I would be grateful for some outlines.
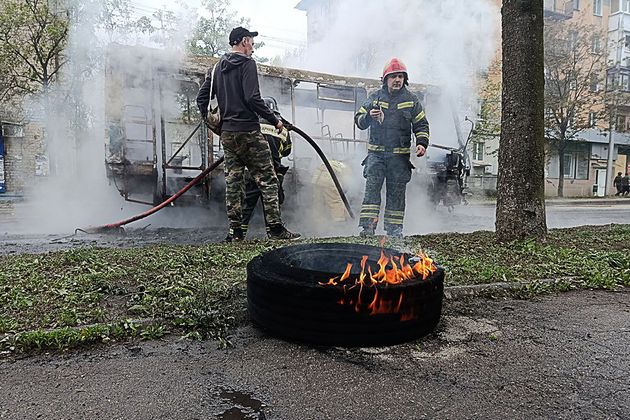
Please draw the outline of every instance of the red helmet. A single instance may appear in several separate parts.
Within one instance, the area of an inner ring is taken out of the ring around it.
[[[385,66],[383,70],[382,78],[383,82],[389,74],[396,73],[404,73],[408,78],[407,69],[403,62],[396,58],[392,58]]]

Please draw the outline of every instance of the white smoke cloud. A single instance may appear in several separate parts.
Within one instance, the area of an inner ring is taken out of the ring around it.
[[[386,2],[347,0],[338,2],[333,21],[327,22],[323,40],[311,45],[301,59],[284,64],[310,70],[338,74],[378,78],[386,61],[397,55],[408,67],[411,82],[435,85],[448,90],[456,100],[459,109],[468,112],[475,104],[474,80],[477,73],[487,68],[497,48],[498,9],[487,0],[390,0]],[[112,40],[96,30],[100,9],[100,2],[92,1],[77,22],[73,23],[68,53],[71,64],[64,71],[65,85],[38,104],[34,112],[44,116],[50,157],[56,173],[29,191],[29,198],[24,210],[23,230],[34,232],[68,232],[75,228],[108,223],[128,217],[149,208],[124,201],[106,177],[104,160],[105,114],[105,77],[103,68],[106,40]],[[282,211],[291,226],[299,226],[297,230],[313,235],[336,235],[357,233],[356,221],[349,220],[344,224],[322,223],[304,215],[313,214],[313,208],[306,208],[300,200],[288,200]],[[186,31],[193,27],[191,11],[182,9],[179,21],[185,24],[166,39],[163,34],[128,34],[112,39],[134,45],[163,46],[166,41],[169,47],[161,52],[163,58],[176,64],[181,58]],[[138,224],[170,227],[206,226],[212,223],[225,224],[225,215],[167,209]],[[357,153],[340,154],[332,149],[325,149],[329,158],[342,160],[350,167],[351,175],[342,181],[357,213],[363,194],[361,155]],[[408,194],[406,234],[423,232],[431,221],[426,216],[416,217],[418,213],[425,215],[429,210],[425,197],[416,185],[409,185]],[[47,107],[46,103],[64,104],[63,97],[71,81],[80,81],[75,87],[91,112],[83,120],[85,124],[79,139],[67,134],[75,128],[70,123],[77,120],[73,108],[66,106]],[[453,120],[446,105],[427,110],[432,130],[432,142],[454,145],[452,132]],[[146,71],[146,61],[129,59],[127,71],[141,74]],[[298,120],[298,125],[313,135],[320,129],[315,121]],[[301,156],[313,156],[317,166],[319,162],[305,144],[295,136],[296,149],[302,149]],[[417,167],[423,165],[424,160],[413,160]],[[311,194],[305,190],[294,194]]]
[[[436,86],[445,94],[431,99],[427,102],[427,114],[431,129],[431,143],[457,147],[458,141],[455,125],[458,123],[464,142],[470,128],[464,117],[474,118],[477,112],[477,97],[478,75],[488,68],[499,47],[500,11],[490,0],[390,0],[383,2],[356,0],[330,2],[331,14],[321,21],[316,35],[321,39],[310,40],[309,48],[301,56],[288,58],[286,65],[319,72],[374,78],[379,78],[386,62],[394,56],[400,59],[407,65],[410,82]],[[442,230],[439,225],[448,221],[436,215],[426,196],[427,184],[422,172],[427,160],[413,157],[412,161],[418,170],[408,187],[405,234]],[[345,156],[355,168],[355,175],[361,180],[360,156]],[[354,183],[349,195],[362,198],[362,183]],[[442,158],[445,152],[429,147],[428,158]],[[356,221],[349,221],[343,232],[356,232]],[[331,234],[331,228],[320,226],[316,230],[318,234]],[[310,18],[318,19],[315,11]],[[354,207],[360,208],[360,200]],[[340,232],[336,226],[332,232]]]
[[[124,201],[106,175],[105,157],[106,119],[106,81],[105,69],[107,49],[111,41],[122,42],[126,44],[162,48],[157,53],[162,59],[175,65],[181,60],[185,40],[191,28],[191,11],[186,8],[177,9],[175,23],[167,30],[159,30],[152,33],[133,32],[105,33],[100,24],[102,2],[93,0],[87,0],[77,3],[76,14],[71,22],[67,49],[63,53],[67,63],[63,68],[60,81],[54,84],[48,92],[35,98],[30,98],[26,106],[30,115],[35,116],[43,126],[46,143],[46,151],[50,165],[50,175],[27,187],[25,202],[20,205],[18,224],[10,230],[25,233],[62,233],[71,232],[76,228],[101,225],[114,222],[144,211],[149,207]],[[151,79],[150,64],[140,57],[130,56],[124,72],[131,74],[144,74],[147,81]],[[148,222],[155,225],[168,224],[173,218],[158,217]]]

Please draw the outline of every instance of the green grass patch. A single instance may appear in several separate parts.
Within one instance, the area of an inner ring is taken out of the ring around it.
[[[135,337],[152,340],[171,332],[197,339],[213,338],[228,346],[230,329],[245,321],[246,263],[261,252],[286,244],[263,241],[253,241],[236,244],[211,244],[200,246],[153,246],[141,248],[117,249],[86,248],[38,255],[21,255],[0,257],[0,352],[9,353],[46,349],[63,349],[91,343]],[[502,245],[495,243],[492,232],[477,232],[469,234],[440,234],[409,237],[386,245],[409,251],[424,250],[447,270],[447,286],[501,282],[524,282],[522,297],[573,288],[575,283],[557,282],[550,285],[537,282],[542,279],[575,278],[582,287],[613,289],[630,283],[630,225],[610,225],[606,226],[551,230],[545,243],[519,242]],[[345,242],[378,245],[378,239],[351,238],[311,239],[302,242]],[[135,325],[130,319],[143,320],[142,324]]]

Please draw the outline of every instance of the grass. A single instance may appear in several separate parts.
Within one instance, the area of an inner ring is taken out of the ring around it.
[[[210,244],[202,246],[158,246],[124,249],[85,248],[39,255],[21,255],[0,257],[0,353],[10,354],[49,349],[65,349],[87,344],[137,337],[144,339],[157,339],[170,332],[198,339],[214,338],[222,345],[229,345],[229,333],[234,326],[245,322],[246,262],[260,253],[282,244],[263,241],[252,241],[238,244]],[[613,289],[630,283],[630,225],[610,225],[604,226],[551,230],[545,243],[519,242],[503,245],[494,243],[494,233],[444,234],[409,237],[392,246],[414,250],[424,249],[447,269],[447,286],[502,282],[521,282],[525,284],[519,297],[570,289],[575,285],[561,279],[572,277],[583,287]],[[339,242],[378,244],[378,239],[334,238]],[[562,280],[552,284],[543,284],[536,281],[551,278]],[[325,242],[334,239],[318,239],[305,242]]]

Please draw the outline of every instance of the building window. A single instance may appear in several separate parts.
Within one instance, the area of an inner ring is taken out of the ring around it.
[[[599,36],[597,35],[593,35],[591,48],[591,52],[594,53],[599,53],[601,50],[601,40]]]
[[[620,86],[619,86],[622,91],[630,91],[630,75],[626,74],[621,74],[620,77]]]
[[[473,160],[482,161],[484,158],[484,143],[480,142],[474,142],[473,145]]]
[[[611,5],[611,14],[616,13],[620,11],[627,13],[630,13],[630,0],[612,0]]]
[[[606,88],[607,91],[611,91],[615,89],[616,87],[616,77],[615,73],[608,73],[607,77]]]
[[[599,88],[598,74],[591,74],[590,81],[590,91],[593,92],[598,92]]]
[[[617,118],[617,123],[615,129],[616,131],[621,132],[625,132],[626,130],[626,116],[624,115],[618,115]]]
[[[596,126],[597,118],[597,114],[594,112],[589,112],[588,117],[588,126],[589,128],[593,128]]]
[[[573,9],[575,10],[579,10],[580,8],[580,0],[573,0]]]
[[[578,179],[584,180],[589,178],[589,158],[590,152],[580,152],[575,152],[575,165],[576,167],[575,178]]]
[[[2,123],[1,125],[2,133],[4,137],[24,137],[23,126],[18,124],[6,123]]]
[[[578,142],[571,142],[567,145],[563,156],[564,166],[564,177],[569,179],[586,180],[589,178],[589,167],[591,148],[590,143]],[[551,156],[548,168],[548,176],[551,178],[558,178],[559,170],[559,156],[556,154]]]
[[[565,153],[563,157],[564,159],[564,177],[567,178],[571,178],[575,168],[573,167],[574,161],[573,157],[570,153]]]
[[[569,33],[569,42],[570,50],[575,50],[578,42],[578,32],[574,30],[571,30]]]
[[[602,16],[602,0],[593,0],[593,14],[597,16]]]
[[[545,10],[549,10],[555,12],[556,10],[556,0],[544,0],[544,8]]]

